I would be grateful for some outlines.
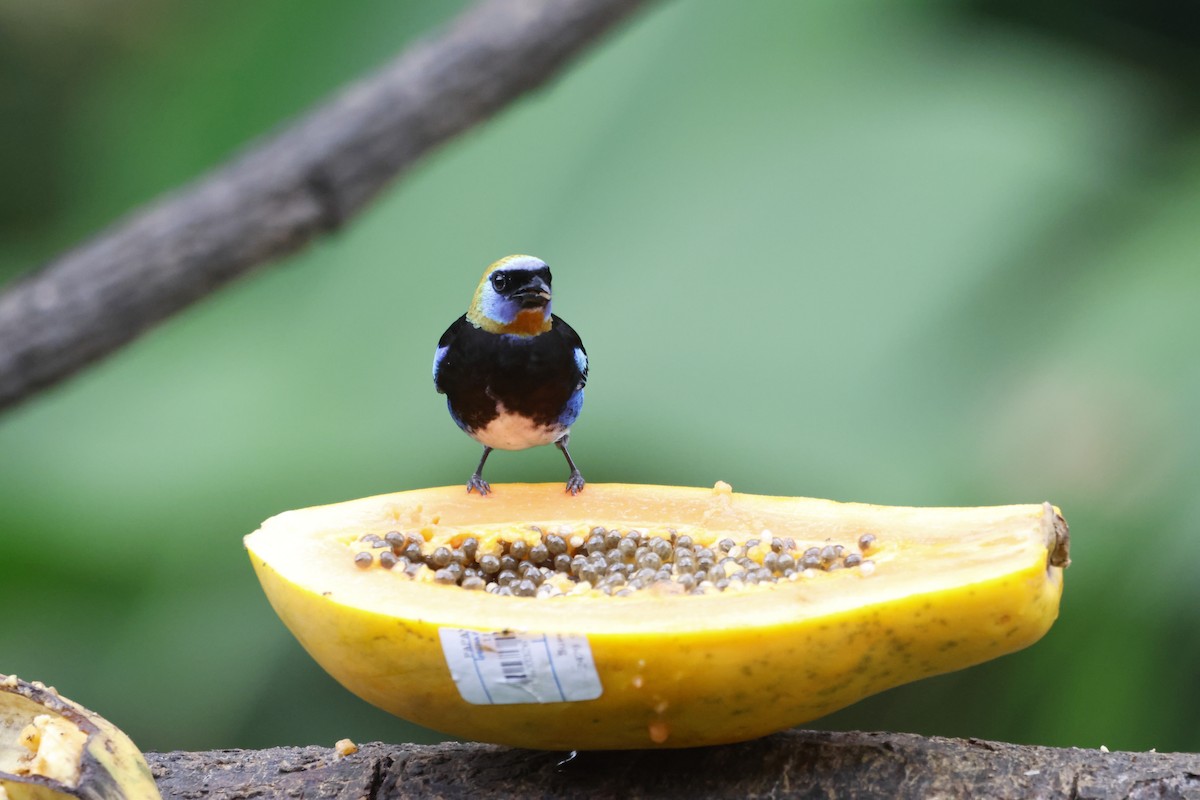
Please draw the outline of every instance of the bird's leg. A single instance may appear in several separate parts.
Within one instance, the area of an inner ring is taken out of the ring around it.
[[[484,445],[483,453],[479,463],[474,473],[469,480],[467,484],[468,495],[473,490],[478,491],[481,496],[486,496],[490,491],[490,485],[483,479],[481,474],[488,456],[493,448]]]
[[[576,466],[568,451],[567,446],[569,439],[569,435],[565,435],[555,442],[556,446],[561,450],[564,455],[571,470],[566,485],[566,490],[575,495],[584,488],[585,483],[584,478]]]

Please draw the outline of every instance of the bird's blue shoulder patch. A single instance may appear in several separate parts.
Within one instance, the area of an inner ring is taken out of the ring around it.
[[[448,346],[438,346],[435,352],[432,368],[432,375],[436,387],[438,383],[438,376],[441,363],[444,359],[449,348]],[[441,391],[440,386],[437,390]]]
[[[582,347],[575,347],[573,352],[575,363],[579,371],[581,376],[579,385],[582,386],[586,384],[588,375],[588,360],[587,355]]]

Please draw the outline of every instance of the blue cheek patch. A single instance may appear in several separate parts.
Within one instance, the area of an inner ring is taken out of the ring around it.
[[[495,322],[504,325],[512,324],[521,309],[520,304],[515,301],[507,299],[487,289],[482,298],[482,311],[485,316]]]
[[[557,421],[563,427],[568,427],[574,423],[579,416],[581,412],[584,400],[584,392],[582,388],[573,393],[567,402]]]

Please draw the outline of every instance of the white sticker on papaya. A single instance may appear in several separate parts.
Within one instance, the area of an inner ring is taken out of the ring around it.
[[[443,627],[439,632],[443,651],[452,678],[462,698],[469,703],[479,705],[574,702],[597,699],[603,691],[586,636],[574,634],[550,634],[519,632],[485,632]]]

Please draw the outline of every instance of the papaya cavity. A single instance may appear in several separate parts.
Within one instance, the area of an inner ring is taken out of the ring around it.
[[[474,526],[464,530],[435,526],[410,531],[367,532],[349,544],[355,565],[362,569],[380,568],[403,578],[507,596],[548,598],[592,593],[625,598],[645,589],[661,592],[701,595],[711,592],[740,591],[785,581],[808,579],[838,569],[857,569],[862,576],[872,574],[875,565],[865,551],[878,550],[877,536],[865,532],[848,546],[828,540],[814,542],[776,536],[767,528],[752,536],[741,533],[735,538],[695,527],[649,529],[577,522],[573,524]]]

